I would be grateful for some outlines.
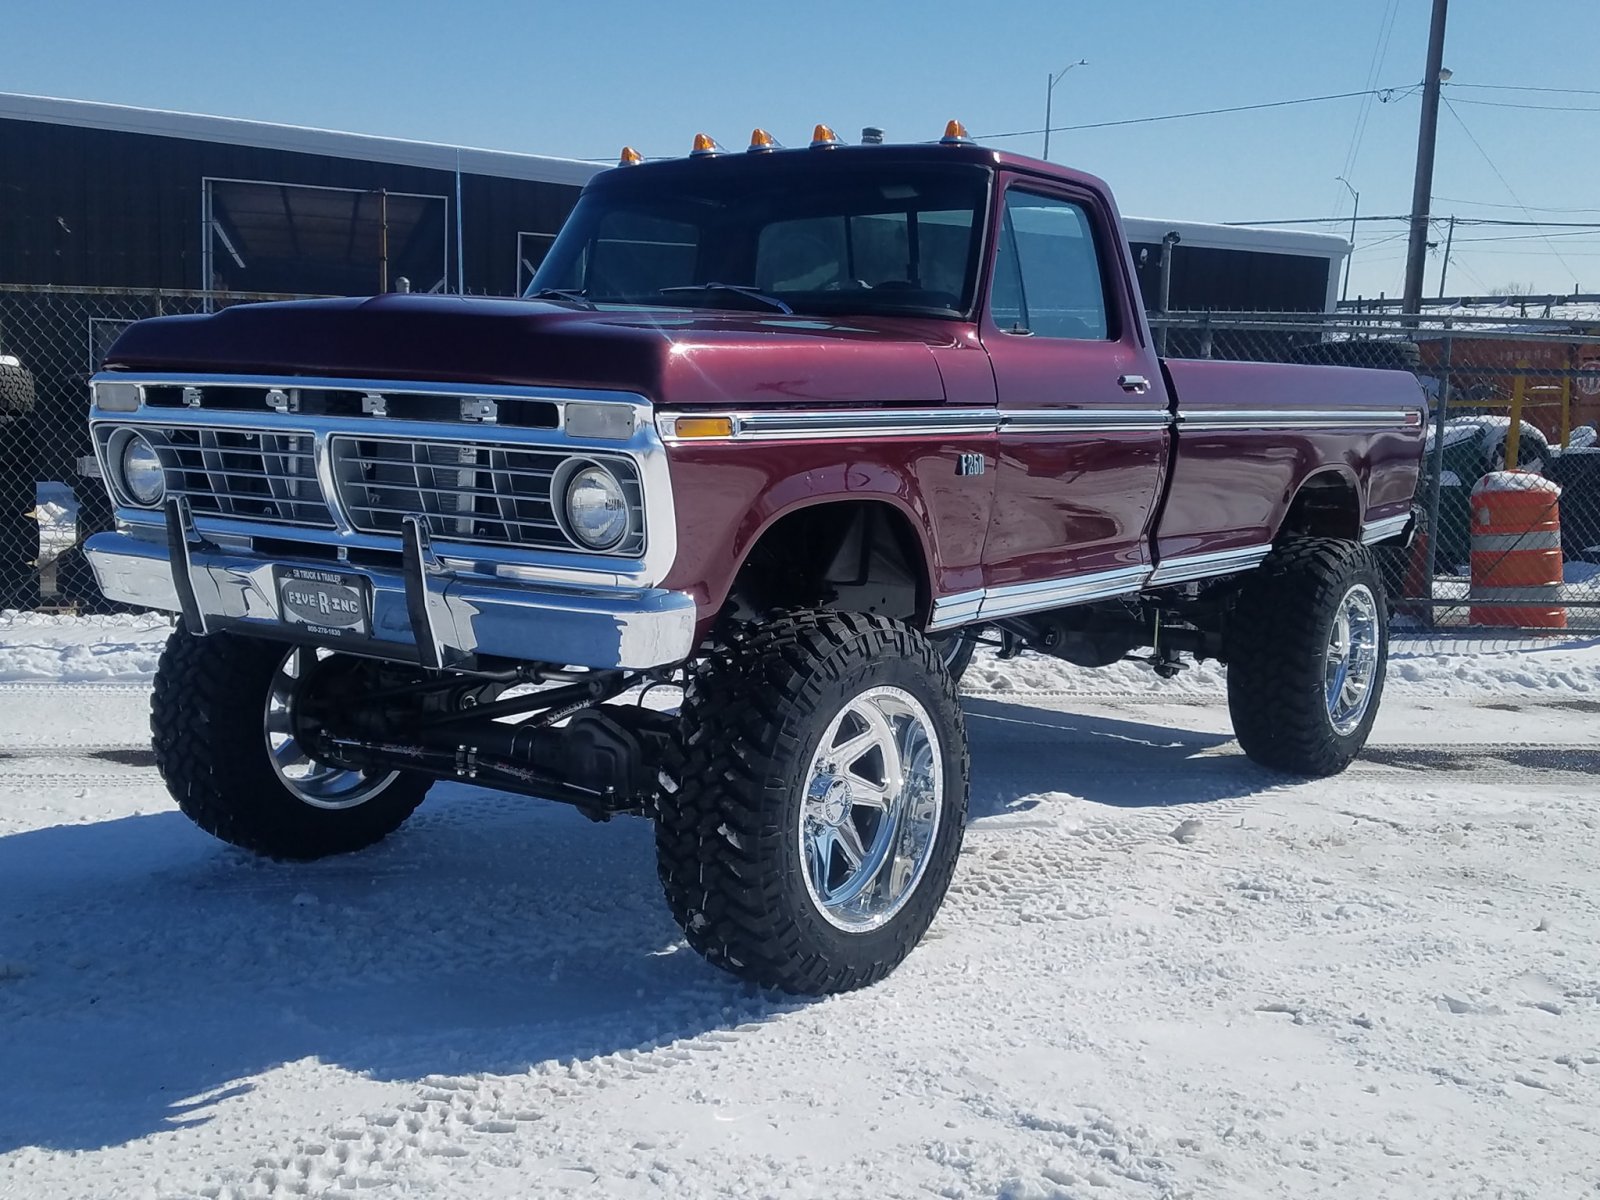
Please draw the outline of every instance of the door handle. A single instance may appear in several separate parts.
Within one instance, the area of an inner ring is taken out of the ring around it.
[[[1149,389],[1149,383],[1145,376],[1134,374],[1125,374],[1118,377],[1118,384],[1124,391],[1136,394],[1145,394]]]

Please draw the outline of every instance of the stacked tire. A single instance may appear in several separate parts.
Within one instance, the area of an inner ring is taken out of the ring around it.
[[[28,607],[36,600],[37,588],[34,564],[38,553],[38,530],[29,514],[34,509],[31,417],[37,400],[34,377],[15,357],[0,355],[0,607]]]

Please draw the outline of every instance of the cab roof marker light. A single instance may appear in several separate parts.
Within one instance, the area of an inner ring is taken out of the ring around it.
[[[767,131],[759,127],[753,130],[747,152],[752,153],[765,153],[781,148],[781,144]]]
[[[720,152],[721,148],[712,136],[702,133],[696,133],[690,157],[703,157],[714,156]]]
[[[643,156],[631,146],[624,146],[620,154],[618,165],[624,167],[640,165],[643,161]]]
[[[840,145],[839,139],[828,125],[819,123],[815,127],[810,147],[814,149],[823,148],[835,148]]]
[[[948,122],[943,136],[939,141],[944,145],[969,145],[974,144],[963,124],[958,120],[953,119]]]

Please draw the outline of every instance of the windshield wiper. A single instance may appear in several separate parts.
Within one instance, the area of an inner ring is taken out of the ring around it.
[[[597,306],[584,295],[581,291],[556,288],[542,288],[530,294],[529,298],[558,300],[577,305],[589,310],[597,310]]]
[[[688,293],[729,293],[740,296],[777,312],[792,315],[794,311],[787,303],[752,286],[717,282],[709,282],[700,284],[673,286],[658,289],[658,294],[665,296]]]

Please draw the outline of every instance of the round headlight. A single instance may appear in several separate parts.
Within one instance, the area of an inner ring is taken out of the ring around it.
[[[132,433],[124,439],[120,455],[121,478],[127,494],[135,503],[146,506],[155,506],[163,499],[165,492],[164,471],[156,450],[142,434]]]
[[[616,477],[604,467],[590,464],[574,472],[567,483],[564,504],[567,525],[570,532],[579,542],[593,550],[604,550],[612,548],[622,541],[628,531],[630,518],[626,495]]]

